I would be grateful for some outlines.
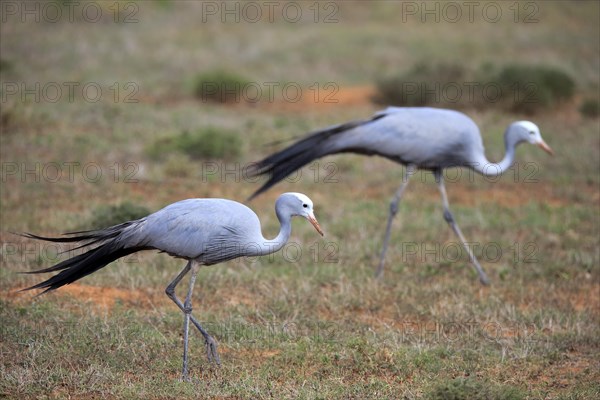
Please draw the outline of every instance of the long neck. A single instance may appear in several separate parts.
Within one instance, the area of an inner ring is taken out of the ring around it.
[[[498,163],[494,163],[487,160],[485,154],[481,154],[478,158],[479,158],[474,164],[473,169],[485,176],[498,176],[502,174],[513,164],[515,156],[515,151],[517,143],[511,139],[510,135],[505,135],[504,139],[505,145],[505,154],[503,159]]]
[[[280,223],[280,230],[278,234],[275,238],[270,240],[266,239],[261,243],[258,244],[258,250],[256,254],[257,256],[270,254],[275,252],[282,248],[287,242],[291,234],[291,221],[290,217],[284,217],[277,213],[277,216]]]

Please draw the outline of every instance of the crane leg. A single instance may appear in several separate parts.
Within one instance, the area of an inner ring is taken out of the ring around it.
[[[184,348],[182,378],[188,380],[187,356],[188,346],[188,338],[189,322],[191,321],[204,337],[206,346],[207,356],[209,361],[213,361],[220,366],[220,359],[217,352],[217,343],[206,331],[196,319],[191,315],[192,309],[191,298],[194,284],[200,265],[190,261],[178,275],[167,287],[165,291],[167,295],[184,313]],[[189,289],[184,304],[179,300],[175,293],[175,288],[191,269],[192,272]]]
[[[398,189],[395,193],[390,204],[390,213],[388,218],[386,230],[382,249],[380,257],[380,261],[376,273],[376,278],[380,279],[383,275],[385,257],[389,243],[390,236],[391,232],[392,221],[398,210],[398,206],[408,182],[410,177],[413,175],[416,168],[414,165],[408,165],[405,170],[405,172],[402,183]]]
[[[476,258],[472,251],[467,245],[466,240],[454,218],[450,210],[442,172],[439,170],[434,172],[434,174],[442,199],[444,211],[444,218],[460,240],[470,259],[479,277],[480,282],[484,285],[489,285],[490,283],[489,279]]]
[[[184,344],[183,361],[182,376],[184,380],[188,380],[188,354],[189,332],[189,325],[192,309],[192,304],[191,300],[193,288],[196,278],[199,267],[198,263],[193,263],[191,270],[191,274],[189,287],[187,295],[184,302]]]

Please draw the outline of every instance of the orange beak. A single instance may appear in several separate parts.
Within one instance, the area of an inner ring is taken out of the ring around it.
[[[318,222],[313,214],[311,213],[307,218],[321,236],[324,236],[324,234]]]
[[[537,145],[545,151],[551,155],[554,155],[554,152],[548,145],[545,141],[541,140],[540,142],[537,142]]]

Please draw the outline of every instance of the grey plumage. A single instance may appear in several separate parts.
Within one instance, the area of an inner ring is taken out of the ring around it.
[[[432,171],[438,184],[444,207],[444,217],[461,241],[477,271],[481,282],[487,284],[489,280],[468,246],[449,209],[442,174],[443,168],[456,167],[468,167],[483,175],[494,176],[502,174],[514,161],[515,148],[521,141],[535,144],[552,154],[550,147],[544,142],[536,125],[528,121],[519,121],[510,125],[505,132],[506,155],[501,162],[495,164],[487,160],[478,127],[467,115],[456,111],[432,108],[406,108],[390,107],[377,113],[370,119],[342,124],[316,131],[288,147],[254,164],[249,171],[249,176],[265,175],[269,178],[250,198],[259,195],[296,170],[317,159],[328,155],[340,153],[354,153],[366,155],[378,155],[407,166],[403,182],[393,197],[377,275],[382,276],[385,256],[392,221],[407,183],[414,170],[418,168]]]
[[[201,265],[211,265],[244,256],[257,256],[273,253],[285,245],[291,233],[291,217],[296,216],[307,218],[319,233],[323,233],[314,215],[312,200],[300,193],[284,193],[277,199],[275,210],[281,225],[279,234],[273,239],[266,239],[262,236],[260,221],[254,212],[243,204],[225,199],[190,199],[177,202],[143,218],[102,229],[68,233],[61,237],[46,237],[27,233],[22,235],[28,238],[55,242],[80,243],[76,249],[86,249],[84,253],[61,262],[51,267],[27,273],[61,272],[46,280],[23,290],[45,289],[43,293],[54,290],[71,283],[100,269],[120,258],[142,250],[157,250],[188,260],[188,264],[166,289],[167,294],[184,313],[184,359],[182,375],[186,380],[188,376],[187,359],[188,326],[190,321],[195,325],[205,338],[209,360],[219,361],[215,342],[192,315],[191,296],[196,275]],[[175,295],[175,288],[188,271],[192,271],[189,292],[183,304]]]

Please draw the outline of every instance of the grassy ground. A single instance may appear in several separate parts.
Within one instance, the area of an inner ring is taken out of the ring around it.
[[[599,119],[582,117],[577,110],[582,98],[597,95],[599,59],[598,2],[518,2],[518,23],[510,3],[499,3],[503,15],[495,22],[486,21],[478,8],[471,24],[466,11],[457,23],[445,21],[455,14],[439,14],[440,22],[391,2],[341,4],[320,2],[317,16],[313,3],[299,3],[304,17],[294,24],[279,2],[271,23],[265,7],[263,20],[251,24],[252,10],[240,11],[240,23],[210,14],[205,3],[163,1],[130,3],[99,3],[104,17],[93,23],[81,15],[83,4],[74,9],[75,20],[50,21],[11,13],[1,27],[2,134],[0,314],[0,398],[399,398],[587,399],[600,397],[599,177]],[[394,227],[385,278],[381,283],[373,279],[391,195],[401,181],[402,169],[386,160],[348,155],[330,157],[304,169],[296,182],[285,182],[249,204],[261,218],[266,237],[278,230],[272,202],[284,190],[302,191],[312,198],[326,235],[321,239],[305,221],[295,221],[291,245],[271,257],[238,260],[201,270],[196,287],[195,314],[218,340],[223,366],[208,365],[200,335],[191,334],[191,383],[179,382],[182,346],[181,315],[164,295],[164,288],[183,266],[182,261],[151,253],[131,256],[53,294],[35,298],[14,292],[41,279],[16,273],[52,265],[60,248],[21,239],[8,233],[26,231],[49,235],[88,227],[98,207],[130,201],[153,210],[187,197],[229,197],[243,202],[259,185],[242,177],[242,167],[280,147],[267,145],[323,126],[370,115],[376,108],[369,100],[376,77],[406,70],[421,61],[462,63],[469,68],[513,62],[551,65],[572,74],[578,84],[575,99],[535,116],[511,115],[494,110],[466,111],[479,123],[490,160],[503,157],[502,132],[513,119],[533,119],[557,154],[553,158],[530,146],[519,147],[516,167],[496,182],[458,170],[448,171],[448,192],[454,213],[492,280],[491,287],[481,287],[442,217],[439,196],[430,174],[418,173],[407,192]],[[297,102],[275,89],[273,101],[219,105],[193,99],[193,84],[196,73],[222,67],[246,77],[266,91],[268,82],[299,84],[306,96]],[[180,151],[156,158],[156,149],[169,138],[211,127],[239,133],[239,157],[228,160],[194,158]],[[100,84],[102,97],[93,102],[80,91],[87,84]],[[67,82],[77,83],[72,102],[67,94]],[[35,90],[39,82],[39,101],[20,87]],[[64,89],[55,103],[53,82]],[[525,24],[525,16],[533,16],[537,21]]]

